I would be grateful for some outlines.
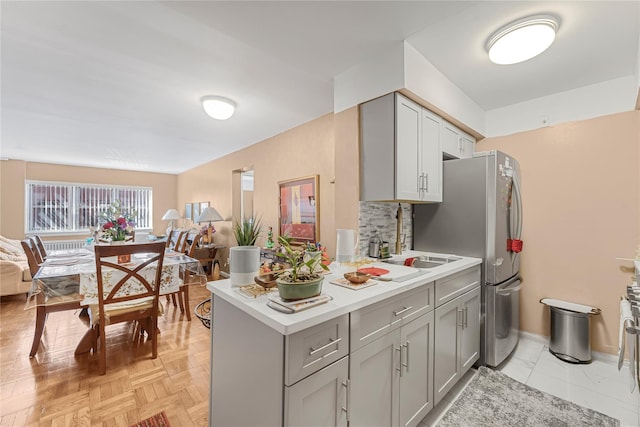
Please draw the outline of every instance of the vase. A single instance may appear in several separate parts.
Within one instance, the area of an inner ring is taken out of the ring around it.
[[[230,248],[230,276],[231,286],[241,286],[254,283],[254,277],[259,276],[260,262],[260,247],[256,246],[238,246]]]
[[[276,279],[276,283],[278,287],[279,297],[286,301],[292,301],[304,299],[316,296],[321,293],[324,277],[320,276],[319,278],[302,282],[296,282],[292,283]]]

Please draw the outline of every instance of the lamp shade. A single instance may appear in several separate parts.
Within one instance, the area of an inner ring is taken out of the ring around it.
[[[211,207],[206,207],[201,213],[197,220],[198,223],[206,222],[219,221],[223,221],[224,219],[216,210],[215,208]]]
[[[178,209],[168,209],[167,211],[162,218],[162,220],[177,220],[181,218],[179,212],[176,210]]]

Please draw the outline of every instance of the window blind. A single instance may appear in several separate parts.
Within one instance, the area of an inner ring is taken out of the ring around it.
[[[102,213],[106,211],[114,201],[119,200],[124,211],[136,213],[136,229],[152,229],[152,188],[146,187],[116,186],[109,186],[89,184],[47,182],[40,181],[26,181],[26,204],[25,215],[26,233],[63,233],[88,231],[90,227],[102,225]]]

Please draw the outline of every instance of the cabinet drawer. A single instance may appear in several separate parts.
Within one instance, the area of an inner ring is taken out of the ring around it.
[[[285,338],[285,385],[291,385],[348,354],[349,344],[349,318],[347,314],[296,333]]]
[[[443,304],[470,290],[476,286],[480,286],[480,266],[476,266],[462,271],[446,277],[435,282],[435,305],[438,307]]]
[[[367,344],[434,308],[434,283],[431,282],[413,290],[405,292],[392,298],[374,304],[351,313],[351,330],[350,335],[351,343],[351,352]]]

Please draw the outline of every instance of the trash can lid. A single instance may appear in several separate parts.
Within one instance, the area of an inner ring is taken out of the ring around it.
[[[559,308],[579,313],[583,313],[596,315],[601,313],[601,310],[598,308],[560,300],[547,298],[542,298],[540,302],[551,307]]]

